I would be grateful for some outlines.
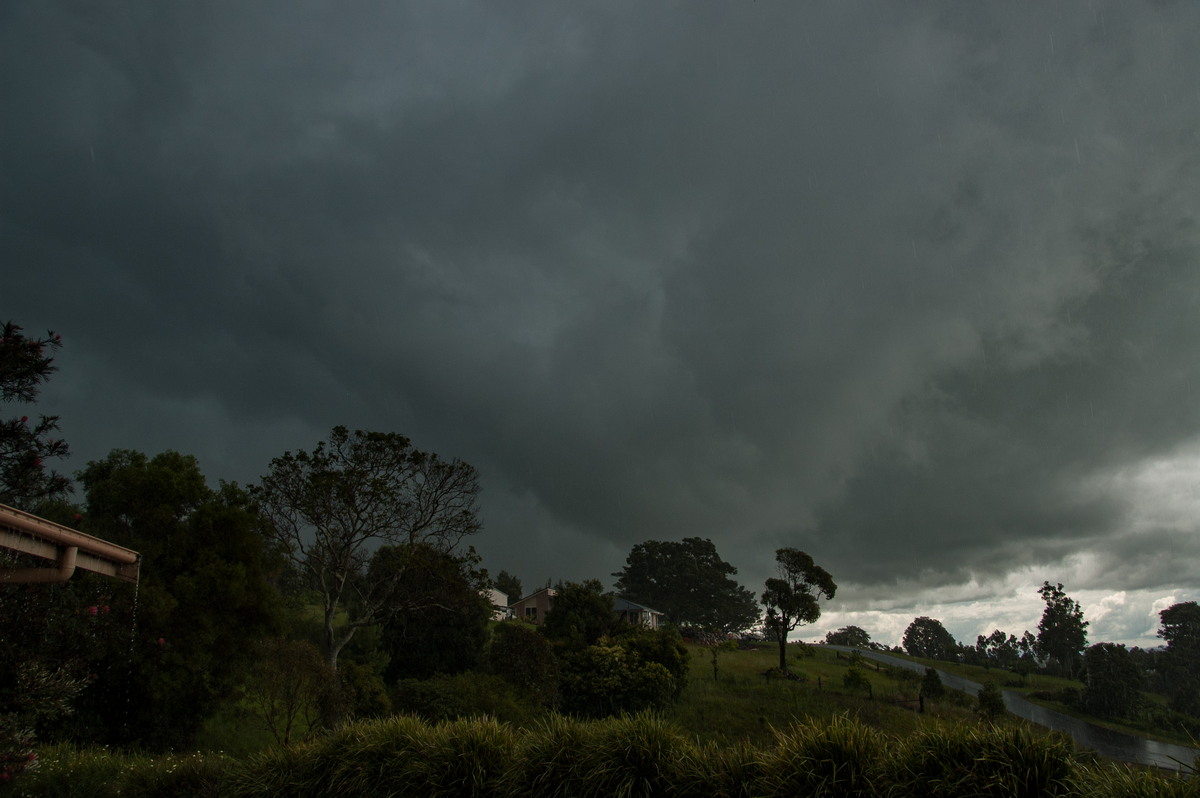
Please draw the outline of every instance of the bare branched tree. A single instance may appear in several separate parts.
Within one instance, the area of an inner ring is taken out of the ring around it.
[[[380,623],[384,614],[403,604],[391,601],[404,570],[392,569],[384,580],[365,578],[371,558],[381,546],[409,547],[419,544],[446,553],[480,529],[475,505],[479,489],[476,469],[460,460],[446,461],[414,448],[408,438],[394,433],[355,431],[339,426],[311,452],[288,452],[272,461],[270,470],[252,490],[269,522],[270,533],[319,588],[323,601],[323,653],[329,666],[336,669],[338,654],[359,628]],[[344,622],[334,623],[341,609],[348,613]]]

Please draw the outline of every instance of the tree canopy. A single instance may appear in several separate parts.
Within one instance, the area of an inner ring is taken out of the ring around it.
[[[34,509],[38,502],[59,498],[71,491],[69,479],[47,468],[45,460],[64,457],[69,453],[66,441],[53,436],[58,428],[58,417],[41,415],[38,421],[31,421],[26,414],[9,419],[0,419],[0,502],[28,510]],[[10,321],[5,323],[0,334],[0,402],[30,404],[35,402],[42,385],[55,370],[52,353],[62,347],[61,337],[51,331],[43,337],[27,337],[20,327]]]
[[[1191,714],[1200,714],[1200,604],[1191,601],[1175,604],[1160,612],[1161,627],[1157,635],[1167,642],[1165,664],[1172,707],[1179,711]]]
[[[996,628],[989,636],[978,635],[975,649],[983,664],[1008,669],[1014,668],[1021,654],[1019,639]]]
[[[496,588],[508,597],[508,605],[523,598],[522,585],[521,580],[517,577],[502,569],[496,577],[494,582]]]
[[[1086,628],[1089,624],[1084,618],[1083,611],[1077,602],[1065,594],[1062,583],[1051,585],[1047,580],[1038,591],[1046,604],[1038,629],[1037,641],[1039,653],[1058,665],[1068,678],[1073,678],[1081,661],[1082,653],[1087,644]]]
[[[1144,675],[1124,645],[1109,643],[1098,643],[1088,648],[1083,655],[1086,686],[1082,696],[1083,704],[1088,711],[1102,717],[1116,718],[1133,716],[1140,705]]]
[[[404,546],[425,545],[439,552],[450,552],[466,537],[480,531],[475,502],[479,489],[475,468],[457,459],[449,462],[413,447],[409,439],[398,434],[336,428],[310,452],[299,450],[275,458],[253,493],[269,520],[271,533],[290,557],[317,584],[323,600],[323,652],[330,666],[336,668],[338,654],[359,628],[380,622],[403,571],[391,573],[387,580],[373,581],[363,578],[375,549],[382,545]],[[345,625],[334,625],[339,608],[351,613]]]
[[[282,607],[268,577],[273,563],[267,551],[260,518],[246,493],[235,485],[224,483],[216,490],[209,488],[195,458],[170,451],[149,458],[138,451],[116,450],[103,460],[91,462],[79,475],[87,499],[81,530],[140,551],[143,561],[135,606],[132,585],[104,583],[114,616],[131,625],[135,611],[137,635],[131,646],[127,630],[110,658],[93,666],[98,677],[81,698],[81,713],[100,742],[126,742],[136,738],[151,746],[186,745],[202,721],[225,699],[251,666],[255,641],[280,630]]]
[[[614,631],[617,624],[614,612],[612,597],[603,593],[603,585],[597,580],[592,579],[579,583],[570,582],[557,584],[552,608],[547,613],[541,630],[546,637],[568,648],[577,649],[595,644],[602,637]]]
[[[779,644],[780,670],[787,673],[786,648],[788,633],[803,623],[812,623],[819,619],[821,612],[819,599],[832,599],[835,595],[837,586],[828,572],[816,564],[809,554],[794,548],[779,548],[776,553],[778,577],[767,579],[761,600],[766,607],[765,625],[775,636]]]
[[[463,554],[443,552],[424,544],[409,546],[386,546],[377,551],[369,570],[368,579],[373,582],[394,580],[395,584],[382,614],[381,644],[390,659],[382,675],[389,682],[404,678],[426,679],[436,674],[456,674],[473,667],[480,662],[488,634],[488,625],[493,609],[485,592],[489,583],[487,572],[479,568],[480,559],[473,549]]]
[[[910,656],[940,660],[949,660],[957,649],[958,645],[954,638],[939,620],[925,616],[921,616],[914,619],[906,629],[902,642],[903,647]]]
[[[858,626],[851,625],[826,633],[825,644],[864,648],[872,648],[872,642],[868,633]]]
[[[735,567],[721,559],[711,540],[692,537],[677,541],[646,541],[633,547],[622,570],[612,575],[617,578],[614,588],[619,596],[662,612],[672,624],[728,633],[743,631],[758,622],[759,611],[753,592],[746,590],[730,577],[738,572]]]

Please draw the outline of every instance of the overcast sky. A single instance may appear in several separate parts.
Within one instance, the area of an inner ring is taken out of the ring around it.
[[[1200,596],[1200,10],[1194,2],[542,2],[128,2],[17,2],[0,5],[0,317],[66,341],[38,410],[60,415],[74,470],[116,448],[196,454],[208,478],[252,482],[285,450],[310,449],[336,425],[405,433],[419,446],[479,468],[485,529],[475,542],[489,570],[515,572],[530,590],[552,579],[611,578],[636,542],[708,536],[757,593],[780,545],[806,549],[841,586],[809,639],[851,622],[892,644],[915,615],[939,617],[960,640],[993,630],[1037,630],[1041,581],[1062,582],[1091,620],[1091,639],[1154,645],[1158,609]]]

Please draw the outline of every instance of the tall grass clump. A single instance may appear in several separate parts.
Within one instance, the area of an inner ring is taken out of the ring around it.
[[[765,763],[760,748],[747,740],[731,744],[707,743],[697,751],[696,766],[691,775],[693,780],[703,785],[703,790],[696,793],[713,798],[756,798],[761,794],[759,786],[764,777]]]
[[[313,742],[288,749],[275,749],[249,758],[236,782],[234,794],[259,798],[298,798],[316,795],[342,795],[381,796],[406,793],[395,789],[395,781],[404,782],[404,776],[421,747],[421,739],[429,728],[422,720],[406,716],[391,719],[353,723],[326,735]]]
[[[1200,793],[1200,782],[1195,774],[1189,775],[1163,772],[1114,763],[1098,762],[1094,764],[1078,765],[1072,778],[1074,794],[1082,796],[1111,796],[1115,798],[1196,798]]]
[[[510,795],[533,795],[557,798],[579,794],[580,786],[586,784],[595,762],[593,741],[595,724],[560,715],[551,715],[530,727],[520,740],[516,756],[506,779],[506,788]]]
[[[1070,777],[1074,768],[1074,748],[1069,739],[1056,735],[1035,735],[1023,727],[939,726],[923,729],[900,746],[893,763],[896,794],[918,796],[992,796],[1007,798],[1070,795]]]
[[[400,716],[388,719],[351,724],[313,743],[287,751],[274,751],[250,759],[237,787],[237,795],[267,798],[286,798],[317,795],[392,796],[497,796],[502,774],[510,767],[515,748],[515,736],[509,727],[487,718],[443,722],[433,725],[412,716]]]
[[[762,753],[762,767],[757,794],[767,796],[875,796],[886,774],[885,764],[888,758],[887,741],[880,732],[846,716],[836,716],[831,719],[794,723],[785,730],[776,732],[775,744]]]
[[[703,785],[688,777],[696,772],[697,748],[673,725],[653,713],[609,718],[596,724],[596,769],[590,778],[598,791],[593,794],[615,796],[708,795]]]
[[[698,768],[696,747],[674,726],[653,714],[623,716],[590,722],[563,716],[552,716],[525,733],[505,786],[509,795],[557,798],[599,796],[713,795],[702,779],[694,778]]]
[[[411,794],[424,796],[454,798],[500,796],[505,795],[505,775],[510,769],[517,750],[517,733],[508,725],[491,718],[475,718],[441,723],[431,729],[426,739],[420,762],[410,770],[419,789]]]

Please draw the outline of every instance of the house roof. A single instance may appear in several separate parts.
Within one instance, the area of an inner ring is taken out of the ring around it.
[[[0,569],[0,582],[60,582],[69,579],[76,568],[93,572],[129,582],[137,583],[141,556],[134,551],[0,503],[0,547],[59,563],[55,568]]]
[[[639,610],[657,614],[663,615],[664,613],[644,605],[639,604],[620,597],[614,597],[613,602],[614,610],[620,612],[624,611]]]
[[[555,589],[547,587],[537,590],[513,603],[514,605],[533,598],[541,594],[547,594],[551,597],[553,597],[558,593]]]

